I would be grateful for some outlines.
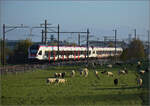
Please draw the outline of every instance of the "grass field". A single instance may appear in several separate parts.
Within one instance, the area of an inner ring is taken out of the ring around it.
[[[144,105],[148,105],[148,91],[147,87],[148,73],[141,77],[145,78],[144,79],[143,81],[144,83],[143,88],[138,88],[136,79],[139,75],[136,72],[134,66],[130,67],[129,68],[128,72],[129,71],[127,75],[118,75],[117,72],[120,67],[117,66],[106,70],[113,72],[116,75],[113,77],[109,77],[106,75],[102,75],[99,71],[102,71],[104,67],[99,66],[95,69],[99,72],[100,80],[96,78],[94,74],[93,69],[89,69],[89,74],[87,78],[83,77],[80,76],[78,71],[77,70],[80,67],[67,66],[63,66],[65,67],[59,66],[61,67],[51,67],[45,70],[37,70],[33,72],[20,73],[16,75],[9,74],[1,76],[1,104],[4,105],[93,105],[116,105],[140,105],[138,106]],[[65,84],[47,84],[45,80],[49,77],[53,77],[55,71],[56,72],[64,72],[64,71],[68,72],[66,77],[67,81]],[[72,78],[70,77],[70,73],[72,69],[76,70],[76,76]],[[114,78],[118,78],[119,80],[119,85],[115,86],[113,82]]]

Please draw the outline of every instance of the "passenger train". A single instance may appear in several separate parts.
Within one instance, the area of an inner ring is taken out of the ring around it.
[[[33,46],[29,47],[28,52],[28,56],[29,60],[42,60],[53,61],[57,61],[58,59],[58,48],[57,46],[53,46],[41,45],[37,44],[39,45],[31,45]],[[59,59],[62,60],[69,60],[71,59],[76,60],[85,59],[87,56],[87,48],[85,47],[77,46],[79,47],[75,46],[76,47],[72,46],[59,46]],[[89,51],[88,56],[89,54],[89,59],[92,58],[106,58],[110,56],[114,56],[115,54],[115,48],[113,47],[89,47]],[[118,47],[116,49],[116,55],[120,55],[122,53],[123,49]]]

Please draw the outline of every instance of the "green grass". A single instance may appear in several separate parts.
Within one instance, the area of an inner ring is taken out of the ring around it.
[[[137,75],[135,71],[134,72],[135,68],[131,68],[129,69],[129,73],[126,75],[122,75],[118,76],[117,71],[117,70],[121,68],[117,66],[113,68],[106,70],[113,72],[115,76],[113,77],[109,77],[106,75],[102,75],[100,72],[105,68],[103,67],[98,67],[95,69],[99,72],[100,80],[97,79],[94,74],[92,69],[89,69],[89,74],[87,78],[83,77],[80,76],[78,71],[77,70],[80,67],[75,67],[67,66],[69,67],[64,66],[66,67],[51,67],[46,70],[37,70],[33,72],[20,73],[16,75],[9,74],[1,76],[1,101],[2,105],[140,105],[140,106],[147,103],[148,102],[147,98],[148,90],[143,88],[139,89],[137,86],[136,79],[138,75]],[[55,71],[56,72],[63,72],[66,71],[67,73],[67,78],[66,76],[67,82],[64,84],[47,84],[45,80],[49,77],[53,77]],[[76,70],[76,75],[72,78],[70,77],[70,73],[72,69]],[[119,82],[118,86],[115,86],[113,82],[114,78],[118,78]],[[142,102],[144,101],[145,103]]]

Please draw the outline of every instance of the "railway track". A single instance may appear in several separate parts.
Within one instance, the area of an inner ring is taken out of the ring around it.
[[[12,74],[25,73],[23,72],[35,71],[37,69],[47,69],[48,67],[55,66],[76,66],[74,65],[78,66],[82,66],[85,65],[85,66],[87,65],[87,61],[85,60],[79,61],[75,61],[71,60],[73,61],[67,61],[55,62],[47,63],[49,62],[45,63],[40,63],[39,65],[39,62],[36,62],[28,64],[17,65],[7,66],[7,65],[4,67],[0,67],[0,73],[1,75],[10,73]],[[98,65],[100,65],[104,64],[108,62],[109,61],[105,59],[103,60],[90,60],[89,63],[90,64],[94,63]]]

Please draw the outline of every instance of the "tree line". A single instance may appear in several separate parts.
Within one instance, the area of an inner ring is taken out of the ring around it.
[[[4,47],[5,51],[4,49],[5,53],[4,51],[5,56],[4,57],[2,56],[3,54],[4,53],[0,52],[0,63],[2,64],[4,60],[4,64],[17,64],[26,63],[28,58],[28,48],[33,44],[31,40],[29,39],[25,39],[27,40],[20,40],[15,46],[13,50],[12,51],[9,47],[8,49],[6,42],[5,45],[5,49]],[[0,46],[2,49],[2,45],[3,41],[1,39],[0,42],[1,46]],[[2,50],[1,48],[0,50]]]

